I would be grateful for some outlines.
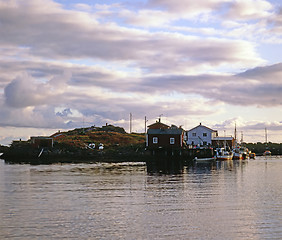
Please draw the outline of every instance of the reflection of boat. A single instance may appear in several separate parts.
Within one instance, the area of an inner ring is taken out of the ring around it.
[[[271,155],[271,151],[267,150],[263,153],[264,156],[268,156]]]
[[[233,152],[229,151],[228,151],[224,148],[217,148],[216,151],[216,159],[219,160],[232,160],[233,156]]]
[[[195,157],[194,160],[194,161],[201,162],[208,162],[216,160],[216,158],[214,157],[207,157],[203,158],[199,157]]]
[[[256,155],[255,153],[250,152],[249,154],[249,158],[254,159],[255,159]]]

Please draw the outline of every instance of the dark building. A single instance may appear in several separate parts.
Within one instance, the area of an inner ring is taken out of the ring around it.
[[[53,138],[51,137],[37,136],[36,137],[32,137],[30,138],[31,142],[31,145],[35,148],[44,148],[42,147],[51,148],[53,147]]]
[[[176,149],[180,149],[183,147],[184,137],[184,131],[180,126],[179,128],[173,124],[170,128],[169,126],[158,121],[158,122],[148,126],[147,134],[146,139],[146,145],[148,149],[158,149],[163,148]]]

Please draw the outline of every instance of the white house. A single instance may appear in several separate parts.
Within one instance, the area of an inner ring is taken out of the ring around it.
[[[205,126],[200,123],[199,125],[195,127],[190,130],[186,131],[186,133],[187,145],[191,145],[196,146],[194,145],[201,146],[207,146],[212,144],[212,139],[218,136],[218,132]]]

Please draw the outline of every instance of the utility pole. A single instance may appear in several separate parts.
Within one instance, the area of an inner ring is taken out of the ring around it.
[[[132,133],[132,113],[130,113],[130,133]]]
[[[83,134],[84,132],[84,114],[83,116]]]
[[[148,121],[145,115],[145,135],[147,131],[147,121]]]
[[[267,128],[265,126],[265,141],[267,145]]]

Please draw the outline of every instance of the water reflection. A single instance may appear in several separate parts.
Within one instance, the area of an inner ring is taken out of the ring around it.
[[[147,169],[147,173],[150,174],[183,174],[184,168],[184,162],[183,160],[173,159],[174,160],[165,158],[163,159],[157,159],[153,161],[149,161],[146,163]]]
[[[232,161],[205,163],[166,162],[158,163],[125,163],[65,164],[43,165],[34,166],[30,165],[10,165],[0,162],[0,239],[136,239],[281,239],[282,233],[282,197],[281,184],[282,158],[258,159],[253,161]]]
[[[201,174],[208,174],[214,171],[224,170],[225,171],[237,171],[237,169],[242,168],[247,164],[248,164],[248,161],[238,160],[219,161],[203,162],[195,162],[197,161],[191,162],[187,162],[180,160],[163,159],[159,159],[154,161],[149,161],[146,163],[147,171],[148,174],[182,174],[186,172]]]

